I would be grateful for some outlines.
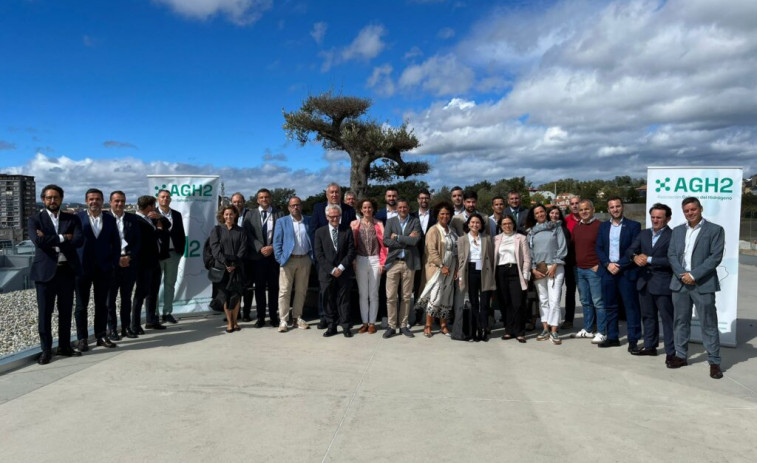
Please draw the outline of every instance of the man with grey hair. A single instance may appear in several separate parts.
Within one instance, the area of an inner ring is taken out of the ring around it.
[[[349,223],[340,223],[344,213],[339,205],[330,204],[324,208],[329,224],[316,230],[314,242],[315,256],[318,268],[318,274],[320,290],[320,296],[323,302],[324,317],[321,321],[327,329],[322,336],[329,337],[337,334],[337,325],[342,325],[344,337],[352,337],[349,315],[350,303],[350,292],[352,284],[352,277],[354,273],[352,264],[356,255],[355,245],[352,231],[349,227]]]

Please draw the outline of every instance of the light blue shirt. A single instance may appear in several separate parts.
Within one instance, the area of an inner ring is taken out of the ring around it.
[[[405,227],[407,223],[410,216],[406,216],[405,220],[404,221],[397,215],[399,222],[400,220],[401,232],[404,234]],[[398,257],[401,259],[405,259],[405,253],[404,249],[401,249]]]
[[[652,229],[652,247],[653,249],[662,233],[665,229],[667,227],[662,227],[661,229],[656,232]],[[652,257],[648,255],[647,259],[647,263],[650,264],[652,263]]]
[[[618,225],[611,221],[609,248],[609,258],[610,262],[617,263],[620,258],[620,236],[624,218],[621,219]]]

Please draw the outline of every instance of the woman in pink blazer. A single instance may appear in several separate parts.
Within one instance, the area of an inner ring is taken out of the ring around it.
[[[498,224],[502,232],[495,237],[494,246],[495,268],[495,278],[497,289],[498,302],[502,313],[506,331],[501,339],[506,340],[515,337],[522,343],[526,343],[524,325],[521,314],[521,307],[523,295],[527,289],[530,276],[531,262],[529,247],[525,236],[516,232],[516,224],[514,218],[510,215],[504,215]]]
[[[368,332],[372,334],[376,332],[375,324],[378,312],[379,296],[379,286],[381,275],[384,271],[384,267],[388,251],[383,241],[384,227],[382,222],[373,218],[377,207],[371,199],[364,199],[359,204],[359,208],[362,215],[360,219],[355,220],[350,223],[354,236],[356,251],[356,258],[354,262],[356,276],[358,287],[361,317],[363,323],[358,332],[363,333]]]

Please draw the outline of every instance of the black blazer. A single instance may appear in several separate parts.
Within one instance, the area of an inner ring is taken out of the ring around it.
[[[663,230],[654,247],[652,247],[652,229],[646,229],[641,231],[636,237],[626,252],[627,259],[633,260],[634,255],[643,254],[651,257],[651,263],[639,268],[637,275],[636,290],[641,290],[646,286],[650,294],[657,295],[671,295],[670,284],[672,274],[672,270],[667,255],[673,230],[666,226]]]
[[[30,279],[39,282],[47,282],[53,279],[57,271],[58,255],[54,247],[58,247],[67,260],[76,275],[81,275],[81,264],[76,250],[82,244],[83,240],[80,221],[77,217],[71,214],[60,212],[58,233],[56,233],[54,226],[46,210],[44,210],[29,217],[27,224],[28,235],[37,247],[30,271]],[[65,235],[72,234],[72,239],[61,243],[58,235]],[[38,229],[44,236],[37,236]]]
[[[139,227],[141,240],[139,252],[137,256],[138,268],[143,269],[153,268],[158,265],[160,260],[163,260],[169,257],[169,233],[167,229],[158,229],[153,227],[151,219],[142,217],[137,215],[136,219]]]
[[[328,281],[332,276],[330,272],[341,264],[344,268],[344,271],[340,277],[350,277],[353,272],[352,263],[356,255],[356,251],[352,229],[347,225],[340,225],[338,232],[337,245],[338,249],[336,251],[334,248],[330,230],[327,225],[316,230],[314,247],[318,271],[319,280],[324,281]]]
[[[325,209],[328,202],[319,202],[314,205],[313,213],[311,217],[311,224],[314,228],[316,230],[329,224],[325,214]],[[349,227],[350,223],[357,219],[355,209],[348,205],[342,202],[340,206],[342,210],[342,215],[341,226]]]
[[[121,245],[120,238],[115,218],[109,214],[101,213],[102,219],[102,227],[99,236],[95,237],[88,215],[86,211],[82,211],[78,215],[81,224],[83,239],[83,245],[78,249],[78,253],[81,260],[84,275],[90,276],[100,271],[108,272],[118,266]]]
[[[426,232],[423,231],[422,226],[420,226],[420,219],[417,211],[409,213],[411,216],[418,219],[421,232],[421,238],[417,244],[417,248],[420,256],[423,256],[425,251],[425,242],[426,234],[437,222],[437,218],[433,214],[433,208],[429,212],[429,218],[427,226]]]
[[[263,247],[274,244],[272,239],[268,242],[267,237],[263,235],[262,223],[262,219],[259,208],[255,208],[248,211],[243,224],[247,239],[248,248],[247,253],[252,260],[258,260],[264,257],[260,252]],[[285,214],[279,210],[273,207],[271,214],[273,218],[273,229],[269,231],[273,234],[275,227],[276,221]]]
[[[170,229],[169,237],[173,244],[175,254],[183,255],[185,250],[186,242],[186,236],[181,213],[171,208],[171,216],[173,224]]]
[[[134,214],[125,212],[123,217],[124,227],[124,238],[127,243],[125,250],[125,255],[130,256],[133,266],[136,261],[141,245],[141,241],[140,230],[138,222],[138,217]]]

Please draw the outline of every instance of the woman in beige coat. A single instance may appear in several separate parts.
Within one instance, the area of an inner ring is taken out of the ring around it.
[[[493,245],[490,237],[486,234],[480,233],[484,226],[484,221],[481,215],[477,213],[469,214],[465,227],[466,233],[458,239],[458,283],[460,291],[467,294],[471,308],[471,332],[473,341],[488,341],[488,311],[491,294],[496,288],[495,283]]]
[[[499,225],[502,232],[495,237],[494,246],[496,281],[498,301],[505,326],[505,333],[502,337],[503,341],[517,336],[518,342],[526,343],[524,325],[521,314],[521,308],[523,293],[527,289],[530,276],[531,262],[529,247],[525,236],[515,232],[516,226],[514,218],[510,215],[505,215],[500,221]]]

